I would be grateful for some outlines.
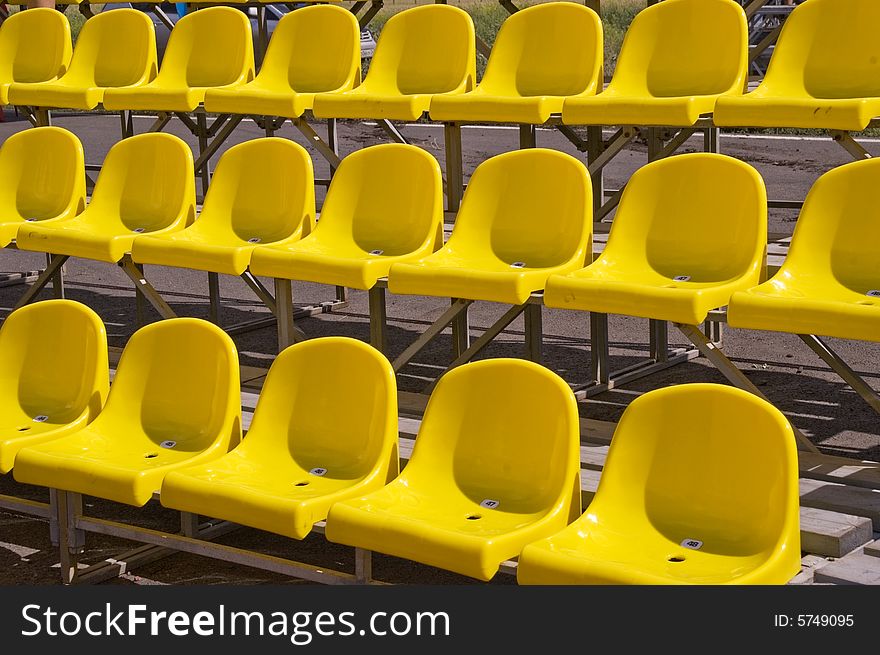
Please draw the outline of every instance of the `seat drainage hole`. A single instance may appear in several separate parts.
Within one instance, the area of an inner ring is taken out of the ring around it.
[[[140,227],[133,229],[132,232],[135,233],[140,234],[145,232],[145,228],[141,227]]]
[[[25,432],[30,430],[32,428],[28,427],[22,427],[18,428],[19,433],[20,432]]]
[[[482,516],[478,514],[471,514],[466,517],[467,520],[471,521],[478,520],[482,518]]]
[[[156,458],[158,455],[158,453],[148,453],[143,456],[147,459]]]
[[[857,304],[865,306],[874,306],[875,304],[874,302],[870,301],[858,301]]]
[[[310,483],[306,481],[295,482],[295,486],[299,487],[303,487],[308,485]]]
[[[684,562],[686,558],[674,556],[669,558],[668,557],[668,561],[672,563],[677,563]]]

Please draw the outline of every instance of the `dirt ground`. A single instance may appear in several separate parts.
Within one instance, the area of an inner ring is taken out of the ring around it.
[[[880,460],[880,422],[867,404],[832,372],[795,335],[725,329],[724,351],[822,452],[861,459]],[[846,152],[827,138],[762,137],[723,134],[721,150],[754,165],[765,178],[770,199],[801,200],[819,175],[852,159]],[[136,328],[134,292],[127,277],[113,265],[71,259],[66,276],[68,296],[94,307],[106,322],[112,345],[122,346]],[[0,511],[0,584],[46,584],[58,580],[57,557],[49,545],[46,523]],[[586,381],[589,369],[589,321],[586,313],[544,310],[545,364],[573,385]],[[128,574],[120,583],[250,583],[288,581],[283,577],[180,554]],[[649,390],[675,384],[702,381],[724,383],[724,379],[704,358],[697,359],[580,403],[582,416],[615,422],[632,399]],[[352,549],[331,545],[318,536],[299,543],[244,528],[221,541],[325,566],[352,568]],[[448,299],[388,295],[390,355],[397,355],[448,307]],[[207,276],[203,273],[147,266],[147,276],[180,315],[207,317]],[[344,335],[369,340],[366,293],[353,291],[348,308],[297,322],[309,336]],[[84,143],[87,162],[99,163],[118,136],[118,116],[73,115],[56,117],[55,124],[73,130]],[[476,165],[492,155],[517,148],[518,132],[513,128],[466,127],[463,134],[466,179]],[[612,369],[620,369],[646,356],[648,348],[647,321],[611,316]],[[397,378],[402,391],[423,391],[450,360],[451,338],[447,333],[423,350]],[[390,581],[458,583],[464,578],[393,558],[375,556],[375,576]],[[223,322],[228,325],[267,312],[240,279],[222,278]],[[829,343],[873,386],[878,389],[880,345],[831,339]],[[87,498],[97,516],[137,520],[139,524],[174,529],[175,514],[156,506],[136,511]],[[268,328],[235,337],[244,364],[267,367],[276,352],[276,330]],[[341,154],[387,140],[380,127],[350,121],[339,126]],[[637,142],[606,168],[606,188],[618,188],[646,159],[646,148]],[[402,126],[403,135],[443,160],[443,129],[428,124]],[[518,318],[481,357],[523,355],[523,325]],[[33,270],[46,265],[43,255],[6,250],[0,252],[0,273]],[[474,303],[471,313],[472,335],[478,335],[507,309],[491,303]],[[296,303],[319,303],[333,297],[332,287],[295,282],[294,293]],[[123,541],[89,535],[90,562],[121,552]],[[791,234],[798,212],[771,211],[769,230],[774,233]],[[539,130],[538,144],[581,156],[557,131]],[[5,476],[0,477],[0,492],[39,499],[44,491],[24,488]],[[22,292],[22,286],[0,287],[0,317],[6,316]],[[262,135],[254,123],[244,122],[226,146]],[[0,140],[29,125],[7,113],[7,122],[0,124]],[[308,144],[289,124],[277,134]],[[327,177],[327,166],[316,156],[316,177]],[[168,130],[195,143],[178,122]],[[150,119],[135,118],[138,133],[147,129]],[[684,346],[683,338],[670,329],[670,343]],[[684,149],[699,150],[702,141],[693,139]],[[512,577],[498,576],[497,584],[512,583]],[[879,143],[867,143],[868,150],[880,150]]]

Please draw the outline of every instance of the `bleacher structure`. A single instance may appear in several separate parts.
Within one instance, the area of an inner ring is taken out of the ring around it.
[[[874,0],[808,0],[794,5],[726,0],[650,0],[629,27],[613,75],[605,79],[599,0],[539,4],[524,9],[500,0],[510,14],[491,49],[477,38],[467,12],[440,2],[404,10],[386,21],[367,75],[361,81],[358,32],[383,5],[377,0],[346,7],[315,3],[286,13],[269,39],[260,2],[197,8],[175,23],[159,66],[153,24],[141,11],[117,9],[89,17],[73,49],[67,20],[51,9],[27,10],[5,19],[0,28],[0,102],[22,107],[35,125],[0,146],[0,246],[47,253],[48,263],[0,328],[0,389],[4,389],[0,434],[0,472],[50,490],[50,503],[0,496],[0,507],[48,519],[60,556],[63,582],[99,581],[178,549],[320,582],[370,583],[373,550],[490,581],[500,570],[527,584],[637,583],[781,584],[812,579],[809,556],[859,555],[880,569],[871,533],[880,527],[880,464],[825,457],[722,352],[722,325],[796,334],[879,413],[880,397],[822,338],[880,341],[880,279],[876,263],[879,173],[873,161],[858,161],[823,174],[802,204],[774,202],[755,168],[720,153],[720,127],[824,130],[858,160],[870,158],[854,136],[880,119],[880,5]],[[91,309],[63,299],[63,264],[73,256],[119,265],[135,286],[140,317],[148,302],[164,319],[144,327],[108,362],[105,329]],[[240,276],[269,309],[278,331],[278,355],[266,374],[243,380],[231,335],[268,323],[220,327],[219,275]],[[577,402],[699,356],[705,356],[733,385],[687,385],[649,392],[629,406],[616,428],[578,420]],[[345,288],[369,293],[370,345],[340,336],[310,340],[294,322],[311,311],[292,304],[292,280],[335,286],[334,307],[345,305]],[[355,572],[331,570],[212,542],[239,524],[300,540],[315,531],[356,549]],[[573,389],[542,364],[543,306],[590,314],[590,382]],[[86,205],[87,169],[79,140],[50,122],[57,108],[121,112],[122,136],[107,155]],[[450,307],[393,361],[388,361],[386,293],[449,298]],[[145,263],[207,272],[212,321],[179,317],[146,278]],[[182,513],[179,535],[84,515],[83,493],[139,508],[153,500]],[[464,185],[461,127],[473,123],[517,124],[521,148],[482,161]],[[397,394],[395,375],[449,326],[453,333],[453,359],[421,395]],[[619,371],[609,369],[609,314],[649,319],[647,359]],[[336,120],[377,120],[393,141],[338,157]],[[605,189],[602,170],[638,137],[647,140],[648,161],[618,190]],[[768,255],[767,208],[786,206],[802,210],[785,260]],[[121,558],[79,569],[87,531],[145,543]],[[521,314],[525,322],[525,358],[471,361]],[[408,142],[398,120],[443,124],[446,174],[432,155]],[[471,343],[467,309],[476,301],[508,305],[503,316]],[[331,166],[330,180],[316,180],[309,151],[274,134],[288,119]],[[228,148],[211,169],[211,161],[245,116],[253,116],[267,136]],[[556,128],[584,155],[583,160],[540,146],[537,127]],[[198,138],[198,153],[163,129],[175,117]],[[254,3],[261,11],[257,68],[250,22],[240,8]],[[133,111],[156,115],[147,133],[134,135]],[[703,152],[675,155],[693,135],[703,135]],[[670,322],[692,345],[669,349]],[[21,35],[37,32],[53,47],[38,51]],[[476,79],[477,52],[488,58],[485,75]],[[328,185],[322,208],[315,205],[315,185]],[[51,283],[56,300],[32,302]],[[326,421],[328,408],[342,408],[337,421]],[[326,140],[311,124],[327,120]]]

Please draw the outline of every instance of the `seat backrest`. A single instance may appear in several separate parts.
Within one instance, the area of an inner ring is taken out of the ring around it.
[[[361,59],[358,21],[353,13],[341,7],[332,5],[316,5],[301,8],[286,15],[277,23],[257,78],[269,84],[287,84],[298,93],[316,93],[350,89],[360,83]]]
[[[0,26],[0,84],[15,82],[30,83],[51,81],[65,72],[70,62],[72,52],[70,23],[64,14],[49,8],[36,8],[9,16]]]
[[[107,337],[103,322],[91,309],[77,302],[66,300],[47,300],[29,305],[12,312],[0,328],[0,394],[9,399],[16,398],[20,407],[31,416],[47,415],[55,422],[72,421],[88,409],[95,415],[100,411],[108,392],[109,376]]]
[[[5,140],[0,148],[0,206],[13,207],[22,218],[29,219],[66,218],[77,214],[85,207],[86,189],[84,156],[82,144],[73,133],[58,127],[38,127],[11,135]],[[5,219],[15,218],[7,215]]]
[[[880,4],[873,0],[811,0],[797,6],[787,18],[773,53],[763,85],[779,93],[807,93],[820,99],[880,97]]]
[[[86,86],[107,87],[118,87],[142,84],[150,81],[156,76],[157,68],[156,40],[153,22],[146,13],[131,8],[120,8],[100,13],[87,20],[79,34],[68,74],[71,80]]]
[[[684,539],[700,540],[723,552],[724,543],[755,554],[772,550],[786,536],[797,530],[799,510],[797,450],[791,426],[779,410],[758,397],[733,387],[713,384],[684,384],[650,392],[630,403],[616,429],[595,498],[586,511],[608,525],[649,523],[658,531],[677,542]]]
[[[342,337],[327,337],[305,341],[285,349],[272,364],[260,396],[247,439],[259,439],[262,445],[273,444],[278,453],[288,453],[305,470],[325,468],[328,476],[356,479],[381,469],[385,474],[384,481],[398,473],[397,444],[398,439],[396,378],[390,363],[379,351],[358,340]]]
[[[223,154],[217,164],[198,222],[203,221],[222,225],[244,240],[259,239],[256,243],[275,241],[291,236],[300,229],[305,236],[312,230],[315,220],[314,176],[311,157],[303,148],[291,140],[272,137],[250,140],[232,147]]]
[[[386,92],[398,92],[402,94],[434,94],[454,91],[463,92],[471,90],[476,81],[475,64],[475,34],[472,19],[464,10],[453,6],[436,4],[416,7],[396,14],[388,20],[380,34],[365,82],[368,89]]]
[[[669,97],[733,93],[742,94],[746,82],[748,61],[748,25],[742,6],[733,0],[665,0],[641,11],[635,18],[627,31],[609,89],[629,94],[647,93],[657,97]]]
[[[108,152],[94,189],[87,213],[94,208],[94,212],[131,230],[142,228],[146,232],[169,227],[180,221],[190,223],[195,217],[195,189],[192,151],[186,143],[172,135],[160,133],[146,133],[118,141]]]
[[[526,8],[513,14],[504,21],[495,41],[480,85],[487,93],[516,94],[524,96],[573,96],[601,89],[603,56],[603,34],[601,21],[594,11],[582,5],[569,2],[551,2]]]
[[[411,458],[400,477],[405,480],[430,479],[438,491],[447,492],[453,488],[478,503],[487,499],[497,499],[502,491],[506,504],[498,509],[511,512],[536,513],[556,507],[566,499],[579,506],[580,487],[579,426],[576,402],[570,387],[553,372],[537,364],[524,360],[500,358],[467,364],[451,370],[440,379],[429,401]]]
[[[361,249],[368,252],[378,249],[388,256],[410,253],[432,241],[435,249],[442,245],[443,203],[442,178],[438,161],[424,150],[415,146],[400,144],[383,144],[362,149],[345,157],[333,178],[324,203],[318,228],[323,236],[349,242],[354,241]]]
[[[865,294],[880,290],[880,272],[877,265],[877,245],[880,241],[880,160],[872,159],[843,165],[826,173],[816,181],[808,194],[794,231],[790,249],[778,276],[791,274],[815,276],[829,273],[854,291]],[[865,304],[875,304],[877,299],[866,297]]]
[[[124,349],[104,411],[96,421],[119,421],[121,417],[129,423],[139,424],[146,435],[158,442],[169,440],[177,442],[175,450],[200,451],[212,444],[224,427],[234,424],[240,431],[240,378],[238,356],[233,340],[218,327],[204,320],[191,318],[177,318],[156,322],[140,329],[132,336]]]
[[[613,266],[619,261],[627,261],[630,266],[642,264],[666,277],[688,276],[691,282],[721,282],[749,275],[761,275],[767,236],[767,206],[765,186],[759,173],[749,165],[731,157],[716,154],[692,153],[667,158],[651,163],[635,172],[626,187],[612,225],[607,246],[594,266]]]
[[[214,87],[250,81],[254,76],[253,36],[250,21],[245,13],[230,7],[208,7],[185,15],[175,25],[171,32],[163,58],[159,76],[164,83],[181,84],[191,87]]]
[[[574,260],[588,263],[591,257],[592,213],[592,188],[587,170],[583,163],[567,154],[548,149],[531,148],[498,155],[481,163],[474,172],[465,193],[447,248],[465,253],[479,253],[483,256],[493,256],[509,264],[521,262],[528,268],[559,266]]]

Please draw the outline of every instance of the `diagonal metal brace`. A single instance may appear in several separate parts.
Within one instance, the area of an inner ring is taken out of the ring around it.
[[[418,354],[425,346],[445,329],[450,323],[470,306],[473,302],[472,300],[460,299],[456,299],[452,304],[424,333],[399,356],[394,360],[393,365],[394,371],[398,372]]]

